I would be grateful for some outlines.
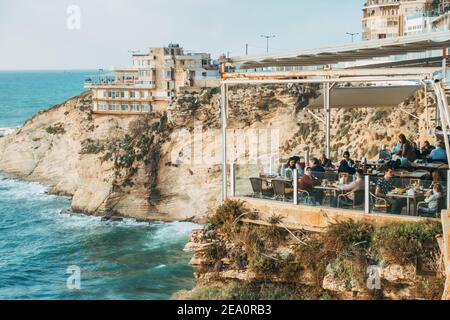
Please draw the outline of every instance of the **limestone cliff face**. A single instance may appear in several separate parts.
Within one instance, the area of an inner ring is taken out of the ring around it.
[[[85,93],[36,115],[13,133],[0,139],[0,173],[37,181],[48,184],[52,193],[73,196],[72,206],[74,211],[102,215],[119,215],[148,220],[182,220],[202,216],[219,203],[221,182],[219,93],[213,89],[196,94],[180,96],[172,102],[166,115],[136,116],[109,116],[91,114],[91,93]],[[257,130],[273,129],[279,131],[280,157],[286,158],[294,154],[302,154],[304,147],[309,146],[316,155],[323,151],[324,140],[323,125],[302,108],[308,99],[317,95],[315,87],[260,86],[256,87],[235,87],[230,93],[229,130],[236,130],[236,136],[230,136],[230,151],[235,141],[245,141],[246,150],[240,153],[230,152],[230,157],[249,158],[250,136]],[[392,146],[401,131],[414,140],[418,138],[434,141],[425,127],[424,97],[421,93],[404,103],[404,109],[416,116],[419,120],[398,109],[333,109],[333,157],[348,149],[355,152],[355,158],[364,156],[375,157],[381,144]],[[322,111],[316,111],[316,115],[322,117]],[[430,111],[430,119],[435,116]],[[434,104],[430,95],[430,104]]]

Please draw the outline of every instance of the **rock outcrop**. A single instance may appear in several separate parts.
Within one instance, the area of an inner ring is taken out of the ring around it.
[[[74,211],[100,215],[119,215],[146,220],[174,220],[199,219],[219,203],[221,183],[220,143],[221,139],[219,102],[220,94],[217,89],[207,89],[198,94],[185,94],[173,100],[166,115],[128,116],[96,115],[91,112],[91,96],[88,92],[39,113],[14,132],[0,139],[0,172],[7,175],[41,182],[49,186],[52,193],[73,196],[72,206]],[[323,125],[313,116],[303,109],[308,100],[318,94],[315,87],[260,86],[237,86],[230,91],[229,128],[234,134],[229,137],[229,150],[236,151],[233,145],[236,141],[244,142],[246,149],[242,152],[230,152],[230,158],[249,158],[250,136],[259,130],[267,132],[276,131],[279,139],[279,154],[283,158],[302,153],[307,145],[316,156],[323,151],[324,140]],[[376,155],[381,145],[393,145],[400,131],[415,141],[419,138],[434,141],[425,125],[424,93],[419,93],[402,106],[418,120],[399,109],[333,109],[333,156],[337,158],[344,150],[350,150],[356,159],[366,155],[370,158]],[[271,152],[262,148],[266,140],[260,139],[258,157],[262,158]],[[319,117],[323,116],[321,111],[313,111]],[[429,105],[434,104],[430,94]],[[429,117],[434,118],[431,108]]]

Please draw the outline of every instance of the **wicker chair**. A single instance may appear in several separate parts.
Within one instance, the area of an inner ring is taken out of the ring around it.
[[[255,197],[262,198],[267,197],[271,198],[274,194],[273,189],[269,188],[267,181],[264,180],[260,178],[251,178],[249,179],[250,181],[252,186],[253,192],[253,196]],[[264,188],[263,184],[266,184],[266,188]]]
[[[281,200],[286,201],[287,198],[292,198],[294,189],[293,191],[292,183],[287,181],[281,180],[273,180],[272,183],[273,188],[274,192],[274,199],[277,200]]]
[[[356,191],[352,191],[346,194],[342,194],[338,196],[338,201],[337,203],[338,207],[341,207],[341,202],[349,197],[349,195],[353,195],[353,199],[352,208],[354,209],[364,205],[364,201],[365,191],[363,190],[360,190]]]

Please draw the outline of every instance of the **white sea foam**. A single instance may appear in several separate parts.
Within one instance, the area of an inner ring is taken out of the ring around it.
[[[193,223],[181,222],[173,222],[171,223],[160,223],[154,233],[150,233],[148,236],[147,246],[146,247],[150,249],[158,248],[161,243],[174,243],[187,238],[194,228],[198,228],[198,225]]]
[[[0,128],[0,138],[8,135],[12,133],[17,129],[15,128]]]
[[[2,198],[16,199],[17,201],[26,200],[35,200],[42,199],[46,197],[54,197],[46,193],[48,189],[43,185],[39,183],[35,182],[31,182],[21,181],[14,179],[8,178],[0,175],[0,188],[2,189],[1,196]]]

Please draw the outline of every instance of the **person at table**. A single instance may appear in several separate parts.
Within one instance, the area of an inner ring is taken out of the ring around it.
[[[436,216],[438,214],[439,206],[442,196],[442,186],[439,184],[434,184],[433,187],[432,191],[428,192],[426,195],[425,203],[420,205],[419,208],[418,213],[432,216]]]
[[[338,171],[340,173],[348,173],[352,175],[355,174],[356,171],[355,166],[355,162],[350,158],[350,154],[349,151],[345,151],[343,155],[344,158],[340,163]]]
[[[422,159],[426,159],[431,153],[435,148],[435,147],[431,145],[429,141],[425,141],[421,148],[421,155]]]
[[[415,151],[414,145],[408,140],[404,134],[400,134],[399,137],[399,142],[401,145],[401,156],[407,158],[411,163],[415,161],[417,159],[417,155]]]
[[[322,180],[326,171],[324,167],[321,164],[320,160],[316,158],[312,158],[309,163],[309,167],[310,167],[314,176]]]
[[[388,151],[385,145],[383,145],[382,148],[379,153],[379,162],[386,161],[390,160],[391,159],[391,155]]]
[[[403,209],[406,205],[406,200],[398,198],[388,198],[387,195],[395,189],[393,181],[394,175],[394,168],[387,168],[384,176],[378,180],[376,185],[375,196],[385,199],[390,206],[389,211],[390,213],[395,214],[401,215]]]
[[[294,171],[297,170],[296,164],[296,160],[292,157],[288,160],[288,162],[284,167],[281,174],[282,177],[289,180],[292,180],[294,176]]]
[[[439,162],[448,163],[447,155],[444,142],[439,142],[437,147],[433,150],[431,151],[429,156],[427,158],[428,162]]]
[[[321,180],[314,176],[311,167],[307,167],[304,174],[300,180],[298,187],[300,192],[304,191],[308,192],[311,197],[315,197],[314,198],[317,203],[322,204],[324,196],[324,194],[323,190],[318,190],[314,188],[322,184]]]
[[[396,163],[394,166],[394,168],[399,169],[403,169],[409,171],[412,169],[412,165],[411,164],[407,158],[403,156],[401,151],[399,151],[393,156],[392,160],[396,162]]]
[[[327,158],[325,154],[322,154],[319,160],[320,160],[320,164],[323,168],[328,169],[332,169],[334,167],[331,160]]]
[[[349,194],[346,197],[341,200],[341,203],[346,206],[353,205],[355,198],[355,192],[359,191],[363,191],[365,188],[364,177],[364,173],[362,169],[358,169],[357,171],[356,169],[356,180],[351,183],[338,186],[340,190]]]

